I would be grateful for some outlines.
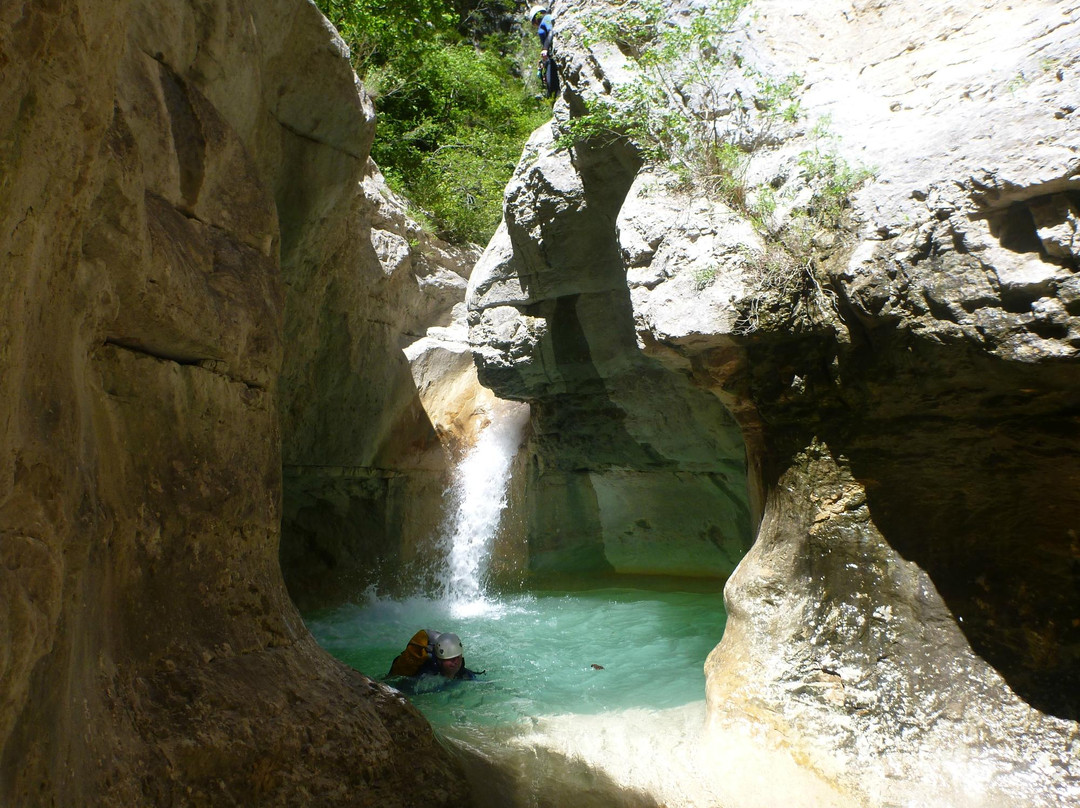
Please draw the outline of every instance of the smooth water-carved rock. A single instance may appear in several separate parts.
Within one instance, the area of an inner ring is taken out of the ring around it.
[[[4,469],[0,485],[0,803],[19,806],[174,804],[239,805],[461,803],[466,788],[423,718],[395,693],[334,661],[313,643],[285,590],[277,557],[282,513],[281,367],[295,367],[290,344],[312,302],[296,298],[305,262],[316,262],[348,233],[373,131],[371,105],[359,90],[340,41],[311,4],[289,0],[256,3],[221,1],[187,3],[111,2],[7,3],[0,12],[0,121],[0,249],[6,257],[0,285],[6,316],[0,324]],[[318,443],[292,433],[290,446]]]
[[[635,339],[633,310],[615,226],[616,213],[636,163],[621,155],[570,154],[554,148],[549,128],[537,131],[508,190],[505,221],[474,271],[469,287],[469,326],[480,380],[501,397],[527,401],[532,405],[531,463],[516,505],[521,540],[527,537],[528,567],[536,573],[573,572],[726,576],[748,546],[751,516],[746,494],[745,452],[737,425],[720,402],[690,385],[682,369],[672,370],[643,354]]]
[[[472,333],[482,377],[533,403],[536,439],[535,500],[575,515],[568,533],[531,529],[581,563],[606,570],[608,526],[591,468],[572,470],[594,458],[642,465],[642,440],[618,440],[616,425],[648,421],[635,407],[612,406],[628,376],[653,366],[710,392],[725,408],[704,430],[734,418],[747,454],[747,512],[766,514],[759,540],[729,583],[730,619],[724,641],[709,662],[710,715],[718,728],[760,746],[763,763],[781,752],[825,777],[840,802],[880,805],[917,800],[952,805],[1068,805],[1077,798],[1078,544],[1078,349],[1077,158],[1076,3],[951,2],[932,10],[915,3],[827,2],[808,7],[758,0],[733,41],[741,56],[715,86],[730,98],[698,113],[744,151],[742,204],[773,200],[755,226],[739,210],[669,189],[651,173],[637,176],[621,142],[609,159],[625,167],[597,207],[615,216],[639,360],[625,377],[605,352],[589,377],[586,348],[605,345],[597,331],[626,323],[625,299],[612,287],[606,311],[575,306],[570,320],[530,292],[544,286],[521,273],[513,229],[490,255],[489,283],[471,286]],[[576,37],[587,11],[558,7],[565,105],[556,105],[556,123],[634,76],[623,51]],[[845,167],[870,180],[835,209],[829,230],[799,233],[823,202],[830,175]],[[777,78],[799,73],[797,120],[770,120],[763,76]],[[554,222],[530,222],[530,235],[586,225],[581,205],[538,201]],[[546,185],[534,175],[560,160],[541,151],[526,154],[518,177],[539,191]],[[594,191],[585,169],[604,158],[582,146],[564,158],[580,169],[585,200]],[[701,4],[679,3],[667,9],[674,24],[689,24]],[[499,311],[501,340],[479,326],[499,305],[519,312]],[[684,435],[718,414],[697,408]],[[566,457],[574,485],[550,473]],[[662,413],[673,400],[668,394],[644,396]],[[556,272],[564,299],[576,291]],[[682,99],[715,97],[688,87]],[[551,181],[561,200],[571,184]]]
[[[873,500],[843,458],[835,458],[826,445],[815,442],[797,455],[771,491],[758,538],[724,592],[730,619],[723,640],[706,663],[712,731],[737,731],[749,712],[762,727],[767,747],[793,749],[844,793],[857,794],[873,806],[921,801],[952,805],[1067,805],[1077,794],[1072,771],[1079,752],[1074,723],[1040,714],[1019,699],[989,664],[975,655],[927,573],[892,549],[873,522]]]

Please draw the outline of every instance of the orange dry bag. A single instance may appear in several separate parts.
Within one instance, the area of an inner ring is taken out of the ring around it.
[[[395,658],[387,676],[414,676],[420,673],[431,656],[429,646],[428,631],[420,630],[412,637],[404,651]]]

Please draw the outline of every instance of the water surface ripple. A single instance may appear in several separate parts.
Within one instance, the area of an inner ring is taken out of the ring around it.
[[[374,600],[308,616],[308,625],[320,644],[341,660],[373,678],[383,679],[392,661],[417,629],[426,628],[457,632],[463,640],[467,667],[487,673],[474,682],[416,681],[388,680],[408,692],[413,702],[445,736],[477,744],[492,730],[528,729],[545,716],[599,713],[631,709],[661,710],[704,699],[704,659],[721,638],[726,617],[721,593],[662,592],[627,589],[601,589],[573,592],[536,592],[488,600],[489,607],[481,613],[461,616],[445,601],[417,597],[403,600]]]

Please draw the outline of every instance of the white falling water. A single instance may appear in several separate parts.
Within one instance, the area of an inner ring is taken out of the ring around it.
[[[448,564],[444,583],[446,598],[455,616],[463,617],[488,611],[492,606],[485,596],[481,584],[491,546],[506,505],[510,466],[516,453],[529,412],[528,406],[507,403],[494,409],[491,423],[482,430],[476,443],[455,469],[451,495],[456,511],[452,514],[447,528]]]

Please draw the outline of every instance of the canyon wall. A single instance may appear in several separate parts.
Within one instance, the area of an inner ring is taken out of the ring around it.
[[[558,143],[572,121],[639,81],[633,37],[614,43],[597,34],[596,17],[612,20],[628,9],[555,4],[564,91],[551,128],[536,133],[507,192],[506,221],[470,281],[470,327],[481,379],[500,395],[532,403],[535,434],[529,483],[520,497],[534,570],[561,555],[596,570],[720,573],[742,555],[746,524],[758,537],[727,583],[728,630],[706,665],[710,728],[760,749],[763,767],[779,753],[830,788],[841,804],[1070,805],[1080,796],[1079,704],[1080,481],[1080,136],[1077,55],[1080,7],[1076,2],[950,2],[931,8],[907,0],[792,3],[754,0],[734,27],[717,73],[672,82],[689,114],[739,150],[721,194],[694,190],[627,138],[596,137]],[[685,2],[665,8],[669,24],[688,27],[709,4]],[[716,527],[715,553],[694,554],[695,519]],[[652,545],[651,527],[662,518],[673,534]],[[717,777],[756,777],[747,761]],[[776,89],[793,75],[786,113]],[[640,479],[657,500],[632,493]],[[703,495],[708,480],[723,496]]]
[[[469,286],[469,322],[480,381],[501,397],[531,403],[531,436],[517,500],[528,503],[515,509],[526,547],[529,574],[660,574],[726,578],[750,544],[752,504],[748,501],[745,456],[738,425],[718,399],[638,348],[633,307],[616,230],[616,218],[640,163],[630,149],[579,150],[575,157],[553,148],[551,127],[544,127],[534,135],[508,188],[503,223],[473,273]]]
[[[7,805],[373,805],[462,804],[465,784],[421,716],[392,691],[337,663],[314,644],[286,593],[277,552],[284,509],[294,545],[315,541],[302,531],[339,520],[337,492],[371,485],[365,525],[373,555],[411,528],[372,510],[398,500],[384,492],[397,483],[416,504],[417,531],[434,521],[445,460],[398,345],[398,333],[449,317],[458,259],[406,230],[368,157],[374,114],[347,61],[344,46],[312,4],[298,0],[121,1],[6,2],[0,10],[0,286],[5,314],[0,323],[0,452],[0,803]],[[322,560],[338,565],[332,535]],[[404,469],[419,471],[413,482],[394,482]]]
[[[453,340],[455,318],[460,320],[467,279],[480,250],[442,243],[407,216],[405,202],[387,189],[371,164],[356,163],[341,210],[320,228],[302,227],[297,244],[284,244],[282,256],[286,284],[284,327],[286,349],[280,385],[284,493],[281,560],[291,595],[302,608],[338,603],[372,587],[399,592],[432,560],[431,537],[438,535],[452,456],[484,419],[491,396],[478,385],[466,343]],[[334,175],[322,176],[307,162],[302,181],[311,197],[341,181]],[[290,181],[289,195],[296,194],[300,179]]]

